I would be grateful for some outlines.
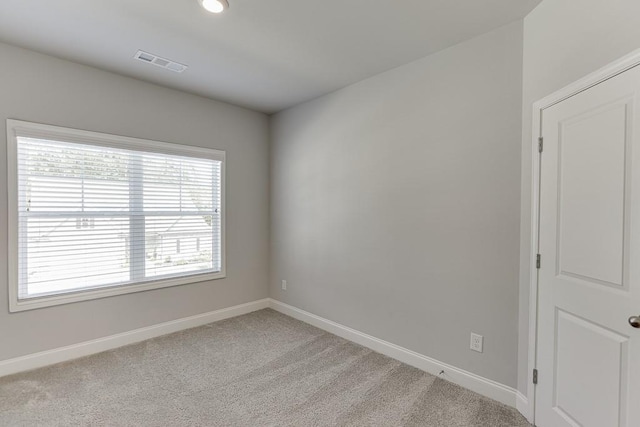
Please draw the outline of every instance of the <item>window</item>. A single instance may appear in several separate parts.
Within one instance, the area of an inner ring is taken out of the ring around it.
[[[220,151],[109,135],[17,121],[8,119],[9,199],[9,287],[11,311],[15,311],[214,279],[224,277],[224,152]]]

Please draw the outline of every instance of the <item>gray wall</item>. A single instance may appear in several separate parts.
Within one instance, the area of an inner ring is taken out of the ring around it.
[[[227,279],[114,297],[19,313],[9,314],[6,289],[0,292],[0,360],[67,345],[267,297],[268,248],[268,116],[222,103],[183,93],[6,45],[0,43],[0,139],[4,144],[6,137],[6,119],[11,118],[89,130],[227,150]],[[7,242],[6,150],[0,148],[0,242]],[[0,283],[7,284],[6,245],[0,245]]]
[[[271,296],[419,352],[510,385],[515,385],[517,246],[517,198],[521,195],[518,389],[526,394],[530,224],[530,152],[532,103],[640,46],[639,3],[635,0],[583,0],[578,8],[573,0],[545,0],[524,21],[524,78],[521,86],[522,25],[515,24],[273,116],[272,255]],[[0,43],[0,139],[4,140],[7,117],[77,128],[224,149],[228,152],[228,279],[116,297],[9,315],[6,292],[0,292],[0,360],[100,337],[266,297],[265,275],[268,270],[268,224],[267,117],[261,114],[9,46]],[[6,241],[6,151],[0,149],[0,241]],[[471,330],[486,335],[485,354],[468,351],[468,335]],[[518,187],[520,148],[513,143],[520,124],[520,87],[523,91],[521,192]],[[0,277],[6,277],[6,259],[0,246]],[[289,280],[289,291],[280,291],[280,279]]]
[[[390,71],[276,115],[272,120],[271,181],[271,297],[439,360],[515,387],[516,381],[519,240],[522,43],[522,22],[518,22],[405,66]],[[482,355],[468,350],[471,331],[485,335],[485,351]],[[288,279],[288,291],[280,290],[280,280]]]
[[[520,280],[520,316],[518,389],[526,394],[527,377],[528,325],[529,262],[532,255],[530,249],[531,170],[532,104],[536,101],[640,47],[640,1],[632,0],[545,0],[525,19],[524,34],[523,109],[522,188],[522,204]]]

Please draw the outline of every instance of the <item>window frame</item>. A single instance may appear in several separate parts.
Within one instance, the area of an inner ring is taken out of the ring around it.
[[[136,138],[29,122],[11,119],[6,120],[7,137],[8,245],[8,277],[9,309],[11,313],[109,297],[226,278],[226,201],[225,196],[226,152],[221,150]],[[31,137],[57,140],[66,142],[156,153],[210,159],[221,162],[220,215],[220,248],[221,254],[220,271],[197,274],[188,274],[184,276],[152,280],[132,284],[116,285],[100,288],[75,291],[19,300],[19,234],[18,201],[19,195],[18,186],[19,182],[18,171],[18,137]]]

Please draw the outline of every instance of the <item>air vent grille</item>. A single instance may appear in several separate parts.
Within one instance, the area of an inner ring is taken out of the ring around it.
[[[143,62],[149,63],[156,66],[167,69],[171,71],[181,73],[185,71],[189,66],[152,54],[141,50],[139,50],[134,57],[134,58],[139,60]]]

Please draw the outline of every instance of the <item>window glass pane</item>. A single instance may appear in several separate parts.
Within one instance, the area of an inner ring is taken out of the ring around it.
[[[146,276],[150,277],[168,275],[212,269],[217,258],[219,246],[216,241],[214,258],[214,239],[212,233],[212,226],[211,215],[197,215],[195,216],[187,216],[147,217],[145,222],[146,236]]]
[[[26,230],[26,240],[19,243],[27,247],[25,253],[27,262],[22,263],[28,286],[21,289],[20,296],[31,297],[129,282],[130,276],[128,242],[129,222],[128,218],[110,218],[106,217],[90,218],[76,216],[63,218],[23,218]]]
[[[20,299],[112,286],[142,283],[162,278],[221,271],[222,260],[221,207],[222,161],[216,160],[37,138],[18,136],[17,140],[18,158],[18,293]]]
[[[212,210],[214,194],[219,197],[218,191],[214,191],[214,187],[219,185],[219,163],[208,160],[145,153],[142,157],[144,202],[144,211],[153,211],[198,212],[208,212]]]
[[[23,176],[23,187],[19,189],[25,192],[25,208],[32,212],[106,211],[127,211],[129,207],[129,155],[125,150],[108,149],[86,145],[63,143],[38,139],[20,137],[20,171]]]

